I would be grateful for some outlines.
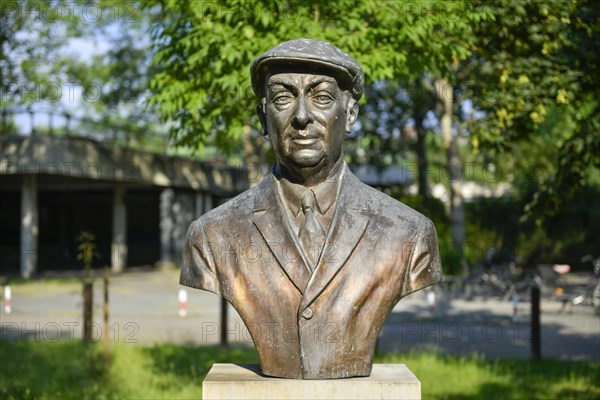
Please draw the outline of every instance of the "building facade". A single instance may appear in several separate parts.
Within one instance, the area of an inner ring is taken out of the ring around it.
[[[246,169],[219,163],[200,162],[189,159],[151,153],[79,137],[24,136],[2,135],[0,139],[0,275],[18,275],[27,278],[46,271],[75,270],[82,268],[82,262],[77,259],[78,235],[84,231],[93,232],[98,248],[98,256],[93,263],[95,267],[110,265],[114,272],[119,272],[130,266],[166,266],[179,264],[186,231],[191,221],[210,209],[246,189],[248,185]]]

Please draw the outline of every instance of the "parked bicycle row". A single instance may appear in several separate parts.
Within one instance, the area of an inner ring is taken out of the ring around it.
[[[539,288],[543,299],[555,301],[562,303],[561,311],[572,311],[573,307],[579,306],[592,307],[600,316],[600,257],[595,258],[589,255],[582,258],[582,263],[590,266],[590,271],[588,276],[582,279],[582,273],[571,273],[571,267],[566,264],[539,264],[535,266],[524,266],[515,261],[504,263],[494,263],[492,254],[488,254],[481,262],[477,264],[466,278],[453,276],[446,276],[441,284],[431,290],[437,300],[461,298],[469,300],[485,300],[493,298],[516,302],[530,300],[531,288],[535,286]]]

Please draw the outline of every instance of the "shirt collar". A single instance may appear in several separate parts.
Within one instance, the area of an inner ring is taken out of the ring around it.
[[[336,201],[338,190],[344,170],[345,163],[341,163],[337,171],[325,181],[316,186],[309,188],[303,186],[299,184],[293,183],[284,178],[279,176],[279,174],[275,174],[276,180],[279,184],[281,196],[294,216],[295,218],[301,210],[301,201],[302,195],[306,190],[310,190],[314,194],[316,201],[316,207],[318,212],[323,215],[329,211]]]

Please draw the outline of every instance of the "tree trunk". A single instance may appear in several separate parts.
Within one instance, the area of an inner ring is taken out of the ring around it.
[[[262,143],[259,142],[260,139],[253,138],[251,134],[252,130],[251,126],[246,124],[243,129],[243,135],[242,139],[243,145],[243,150],[244,164],[247,169],[247,174],[249,186],[251,188],[258,184],[262,178],[262,164],[263,148]]]
[[[454,88],[449,82],[447,78],[442,78],[436,82],[435,87],[438,101],[442,107],[442,111],[440,121],[440,125],[443,143],[447,156],[447,161],[446,168],[449,181],[449,195],[448,204],[450,213],[451,231],[453,250],[460,254],[463,275],[468,275],[468,267],[464,260],[465,228],[465,219],[464,206],[462,194],[462,165],[458,148],[458,137],[452,133],[452,120],[454,109]]]
[[[417,135],[416,151],[417,159],[417,163],[418,193],[424,197],[429,197],[428,175],[428,164],[426,150],[426,132],[423,126],[423,121],[426,114],[426,106],[423,100],[423,96],[418,95],[413,97],[414,105],[415,130]],[[416,82],[416,90],[420,92],[423,88],[418,79]]]
[[[451,231],[453,247],[461,255],[462,272],[464,276],[468,276],[468,266],[464,257],[464,247],[466,234],[465,227],[465,216],[464,203],[462,193],[462,182],[461,161],[456,137],[451,141],[450,146],[447,150],[447,157],[449,161],[448,168],[448,174],[450,178],[450,211]]]
[[[83,341],[86,343],[91,343],[93,340],[92,326],[93,318],[93,283],[89,282],[85,282],[83,286]]]

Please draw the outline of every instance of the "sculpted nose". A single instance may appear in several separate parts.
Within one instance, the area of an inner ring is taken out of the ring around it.
[[[306,101],[304,97],[300,96],[297,104],[293,120],[294,127],[297,129],[302,129],[308,125],[312,120],[309,110],[307,108]]]

